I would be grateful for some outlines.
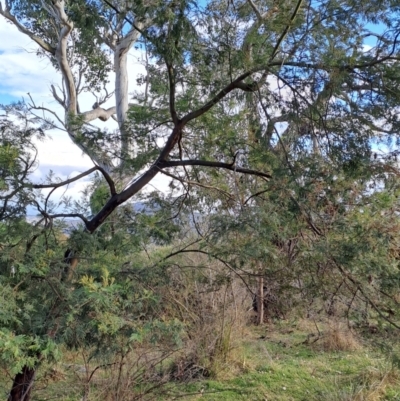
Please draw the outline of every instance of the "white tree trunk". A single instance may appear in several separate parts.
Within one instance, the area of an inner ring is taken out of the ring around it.
[[[129,105],[129,98],[128,87],[129,83],[128,76],[128,54],[133,45],[137,40],[140,34],[137,29],[132,28],[123,39],[120,40],[116,45],[114,53],[114,67],[116,76],[115,79],[115,89],[116,109],[117,119],[119,127],[121,140],[120,144],[121,148],[121,164],[123,164],[127,156],[129,156],[131,151],[129,138],[129,134],[126,128],[126,124]],[[140,30],[147,24],[138,22],[137,26]]]

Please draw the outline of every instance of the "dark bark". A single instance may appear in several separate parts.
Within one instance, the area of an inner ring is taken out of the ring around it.
[[[178,124],[175,126],[158,158],[152,166],[134,182],[121,192],[112,196],[103,208],[89,221],[84,223],[88,232],[93,233],[97,228],[101,226],[110,214],[119,206],[131,198],[136,194],[156,176],[161,170],[160,164],[165,161],[179,140],[182,132],[183,126],[182,122],[178,121]]]
[[[27,366],[23,366],[22,371],[15,376],[10,394],[9,393],[8,401],[28,401],[31,399],[31,395],[34,381],[36,373],[36,370]]]
[[[64,270],[62,273],[61,281],[66,281],[70,282],[74,276],[75,270],[77,266],[79,261],[73,250],[69,249],[68,248],[64,255],[64,263],[65,265]]]
[[[181,166],[202,166],[214,168],[221,168],[233,171],[238,173],[242,173],[256,176],[260,176],[269,179],[273,177],[269,174],[261,171],[244,168],[235,165],[235,162],[229,163],[218,162],[214,161],[198,160],[194,160],[188,159],[190,160],[183,160],[163,161],[159,162],[158,167],[163,168]]]
[[[257,316],[257,324],[261,326],[264,322],[264,282],[263,277],[259,276],[259,285],[257,297],[257,311],[258,315]]]

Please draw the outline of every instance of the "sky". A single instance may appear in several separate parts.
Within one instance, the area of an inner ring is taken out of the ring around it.
[[[61,119],[64,119],[63,110],[53,98],[50,91],[50,85],[58,85],[61,81],[60,76],[55,70],[47,58],[37,58],[36,51],[38,47],[35,43],[0,16],[0,73],[0,104],[8,104],[14,101],[29,100],[28,92],[37,105],[42,105],[58,112]],[[93,163],[71,140],[66,132],[59,130],[52,130],[47,140],[36,142],[39,164],[31,177],[34,182],[42,182],[50,170],[63,180],[70,178],[92,167]],[[81,192],[88,183],[89,178],[77,181],[69,186],[67,194],[77,200],[81,197]],[[147,190],[162,189],[164,192],[167,188],[167,183],[164,176],[158,175]],[[95,101],[91,95],[85,94],[80,98],[80,106],[83,111],[90,110]],[[136,72],[142,67],[136,62],[133,53],[129,60],[129,69]],[[99,121],[100,127],[105,127],[109,129],[116,128],[116,123],[111,119],[105,125]],[[56,191],[54,200],[57,201],[63,192],[62,188]],[[135,89],[135,80],[130,78],[130,93]],[[109,107],[113,105],[114,100],[112,97],[103,107]],[[113,77],[110,77],[112,86]]]

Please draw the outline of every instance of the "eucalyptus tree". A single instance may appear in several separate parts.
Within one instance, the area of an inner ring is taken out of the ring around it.
[[[337,192],[328,199],[327,195],[336,178],[335,168],[356,184],[365,183],[375,179],[379,188],[397,174],[397,166],[385,156],[373,158],[373,147],[380,143],[396,146],[398,128],[399,4],[395,2],[376,1],[372,2],[323,0],[319,1],[291,0],[280,2],[266,0],[192,1],[186,0],[158,1],[68,0],[6,0],[1,3],[0,14],[38,45],[38,57],[48,57],[60,76],[60,85],[52,85],[49,90],[64,112],[64,118],[31,98],[24,107],[33,117],[44,111],[46,116],[41,122],[36,119],[32,122],[37,129],[62,128],[76,145],[93,160],[94,167],[71,180],[31,184],[30,188],[59,188],[96,171],[101,173],[107,186],[106,194],[96,197],[96,207],[90,210],[52,210],[48,201],[34,203],[42,216],[50,222],[59,217],[80,217],[87,232],[94,233],[118,207],[134,197],[160,173],[172,180],[171,189],[179,188],[182,202],[194,197],[197,211],[204,205],[248,217],[255,216],[247,210],[255,207],[265,192],[271,193],[269,200],[286,212],[289,206],[281,198],[290,199],[300,212],[307,229],[320,236],[323,222],[313,213],[315,188],[319,188],[318,197],[337,205],[343,201],[343,194]],[[141,56],[144,73],[136,73],[127,61],[132,48]],[[81,111],[80,100],[85,91],[94,95],[93,109]],[[92,124],[111,120],[117,121],[117,128],[110,132]],[[137,89],[129,99],[128,79],[136,79]],[[318,184],[320,177],[330,176],[332,184]],[[9,399],[29,399],[28,392]],[[109,80],[115,74],[114,90],[110,90]],[[111,107],[104,106],[108,100],[114,103]],[[26,389],[32,388],[30,379]]]

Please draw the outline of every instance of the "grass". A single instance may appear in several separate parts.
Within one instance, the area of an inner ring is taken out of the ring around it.
[[[240,346],[232,350],[229,360],[222,366],[217,379],[199,380],[187,383],[170,382],[163,386],[159,394],[152,394],[156,400],[181,400],[232,401],[248,400],[261,401],[269,400],[278,401],[365,401],[375,401],[379,400],[400,401],[400,372],[379,349],[372,347],[371,342],[360,339],[338,322],[318,324],[309,321],[291,322],[286,321],[278,324],[250,328]],[[49,373],[39,378],[34,400],[56,399],[60,401],[79,401],[82,396],[82,382],[78,373],[64,364],[59,366],[52,377]],[[95,382],[89,400],[101,399],[96,392]]]
[[[400,372],[378,351],[356,342],[354,335],[347,341],[340,336],[340,327],[326,327],[326,333],[321,335],[321,339],[312,344],[307,341],[309,333],[298,329],[297,325],[286,322],[272,328],[255,329],[244,342],[242,348],[236,351],[236,365],[217,381],[209,380],[182,386],[176,394],[187,400],[232,401],[236,400],[313,401],[327,400],[336,401],[387,400],[400,401]],[[334,344],[339,345],[348,349],[336,350]]]

